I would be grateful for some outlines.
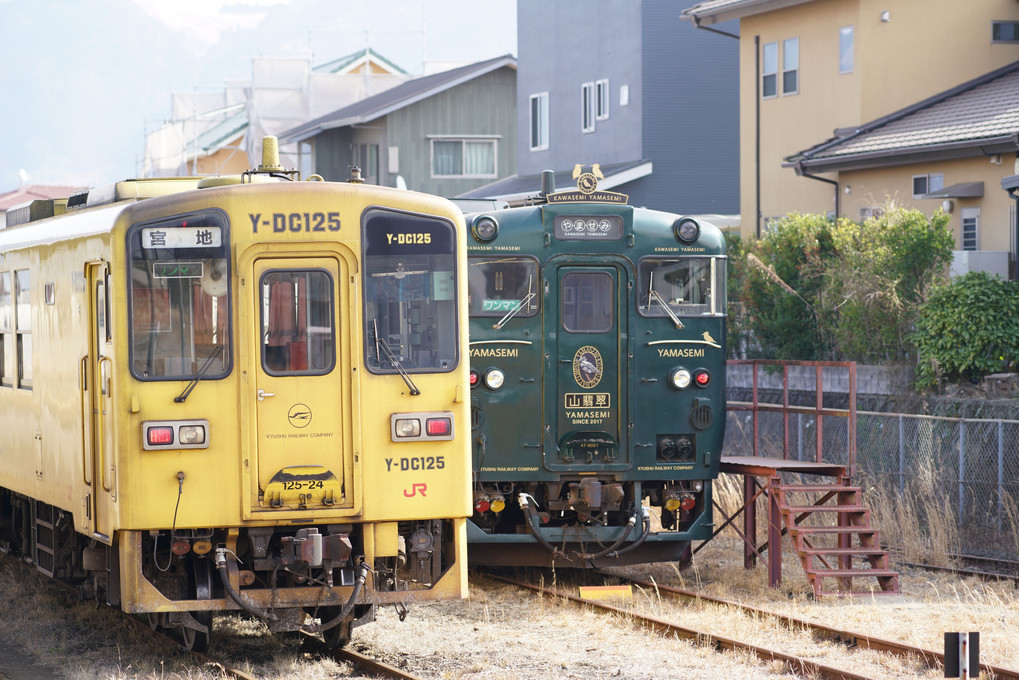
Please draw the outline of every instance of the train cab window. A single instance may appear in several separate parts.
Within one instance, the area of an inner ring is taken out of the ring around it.
[[[538,292],[539,281],[537,260],[525,257],[500,257],[484,256],[468,258],[469,270],[468,292],[469,298],[469,312],[471,317],[502,317],[511,313],[516,317],[532,317],[537,314],[539,297]]]
[[[130,363],[132,375],[141,380],[217,379],[226,376],[231,370],[229,242],[227,218],[219,211],[208,211],[156,222],[141,223],[130,228],[127,235],[130,264],[129,289]]]
[[[644,258],[638,265],[639,284],[638,311],[644,317],[668,317],[670,313],[680,316],[700,316],[711,315],[722,316],[726,314],[725,262],[724,258],[693,257],[689,258]]]
[[[0,386],[13,387],[16,373],[13,326],[13,299],[12,276],[11,272],[0,272]]]
[[[602,272],[571,272],[563,276],[561,287],[561,303],[562,323],[565,330],[575,333],[607,333],[614,325],[614,316],[613,311],[615,300],[613,280],[609,274]]]
[[[335,364],[334,281],[327,272],[319,270],[272,270],[263,275],[260,282],[262,320],[262,333],[261,356],[265,372],[272,375],[289,374],[320,375],[331,372]]]
[[[365,351],[366,366],[371,373],[418,372],[449,372],[458,365],[459,357],[457,316],[456,241],[453,225],[447,220],[380,209],[367,210],[363,218],[363,256]]]

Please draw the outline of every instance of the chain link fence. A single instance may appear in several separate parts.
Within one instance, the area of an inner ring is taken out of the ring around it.
[[[853,484],[864,486],[864,503],[870,507],[883,540],[900,549],[896,542],[942,543],[929,548],[1006,559],[1019,559],[1019,420],[968,418],[856,411],[856,461],[852,466],[849,417],[807,413],[757,412],[757,455],[806,461],[819,461],[852,467]],[[728,411],[724,456],[754,456],[754,425],[751,411]]]

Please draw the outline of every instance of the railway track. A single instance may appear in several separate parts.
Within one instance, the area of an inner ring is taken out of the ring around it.
[[[914,657],[922,659],[929,666],[943,666],[945,657],[942,653],[898,642],[824,625],[798,618],[772,612],[733,601],[704,595],[691,591],[603,572],[598,572],[603,576],[609,577],[644,588],[651,589],[684,599],[706,602],[735,609],[753,616],[766,616],[780,622],[787,627],[810,631],[817,636],[840,640],[845,644],[853,647],[870,649],[905,658]],[[984,672],[993,673],[998,680],[1019,680],[1019,671],[982,663],[981,668]]]
[[[740,651],[752,654],[763,661],[783,663],[792,671],[812,677],[834,680],[876,680],[873,676],[828,665],[800,656],[783,652],[776,649],[735,639],[601,602],[595,601],[562,591],[521,581],[488,572],[490,578],[536,592],[568,600],[587,607],[592,607],[628,618],[638,624],[661,633],[710,644],[720,651]],[[932,668],[944,664],[943,654],[897,642],[877,638],[774,613],[739,603],[636,579],[632,579],[602,572],[600,575],[674,597],[708,602],[721,607],[728,607],[743,614],[757,619],[769,617],[789,629],[807,631],[815,638],[837,641],[846,646],[872,650],[906,659],[915,658]],[[1019,680],[1019,671],[984,664],[980,667],[998,680]],[[883,671],[879,677],[888,677]]]

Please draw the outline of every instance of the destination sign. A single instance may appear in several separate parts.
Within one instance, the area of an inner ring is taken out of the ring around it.
[[[205,226],[203,227],[189,227],[169,228],[153,227],[142,229],[142,248],[147,249],[184,248],[201,248],[220,247],[222,243],[221,227],[215,226]]]

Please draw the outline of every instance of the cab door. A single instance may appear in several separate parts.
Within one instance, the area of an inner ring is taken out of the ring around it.
[[[352,505],[353,491],[350,484],[352,473],[349,364],[349,338],[339,330],[345,327],[344,310],[349,310],[346,263],[339,257],[293,258],[260,257],[254,260],[251,282],[255,345],[250,368],[255,413],[254,438],[256,446],[252,474],[258,501],[252,510],[275,511],[319,510]]]
[[[597,465],[604,469],[625,469],[629,462],[625,409],[627,401],[626,384],[626,345],[628,278],[625,267],[601,263],[588,266],[565,264],[555,267],[549,282],[551,288],[545,315],[557,313],[558,318],[546,318],[553,361],[553,380],[548,381],[553,393],[549,397],[551,433],[545,447],[546,468],[556,470],[583,470],[584,466]]]
[[[87,355],[82,361],[82,394],[85,453],[83,472],[86,489],[85,508],[85,530],[105,542],[109,540],[112,511],[111,504],[116,501],[115,467],[113,459],[113,436],[111,391],[112,379],[112,337],[109,324],[109,265],[104,262],[86,263],[89,337]]]

